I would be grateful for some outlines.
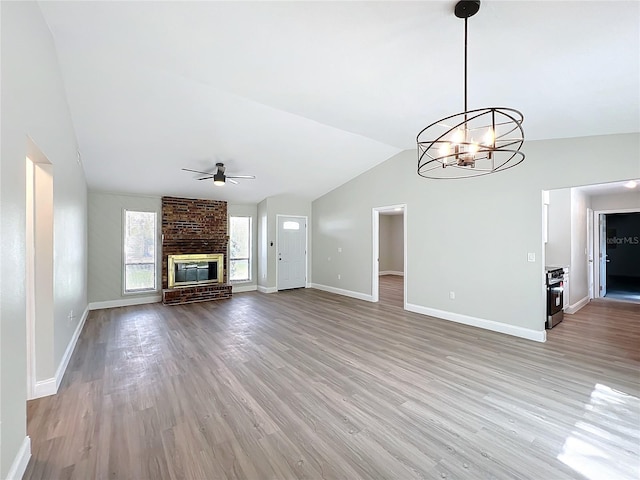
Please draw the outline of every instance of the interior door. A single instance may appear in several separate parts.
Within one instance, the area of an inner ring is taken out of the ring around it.
[[[599,284],[600,286],[599,297],[604,297],[606,294],[606,268],[608,260],[607,259],[607,245],[606,222],[606,214],[599,214],[599,238],[600,242],[599,261]]]
[[[306,287],[306,242],[307,234],[306,217],[286,216],[278,216],[277,259],[277,289],[281,290]]]

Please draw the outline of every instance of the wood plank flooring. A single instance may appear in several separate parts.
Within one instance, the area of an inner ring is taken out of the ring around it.
[[[541,344],[411,313],[394,306],[366,302],[309,289],[270,294],[244,293],[223,301],[168,307],[158,304],[93,311],[87,321],[58,394],[28,403],[28,427],[33,454],[24,479],[210,479],[551,479],[637,479],[640,467],[640,351],[640,308],[636,305],[604,301],[594,302],[550,331],[548,343]]]
[[[379,302],[384,305],[395,306],[402,308],[404,307],[404,277],[397,275],[381,275],[379,278]]]

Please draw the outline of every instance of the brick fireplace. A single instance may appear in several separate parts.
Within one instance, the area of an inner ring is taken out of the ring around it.
[[[230,298],[232,287],[227,282],[227,273],[226,262],[228,242],[227,213],[227,202],[223,201],[169,197],[162,197],[162,271],[163,303],[169,305]],[[169,273],[168,269],[169,255],[186,255],[188,254],[211,255],[224,255],[221,280],[216,283],[210,283],[169,288],[168,283]]]

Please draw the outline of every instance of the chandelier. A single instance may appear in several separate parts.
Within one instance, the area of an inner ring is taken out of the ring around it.
[[[464,19],[464,112],[449,116],[431,124],[417,134],[418,158],[418,174],[424,178],[441,179],[467,178],[495,173],[516,166],[524,160],[525,156],[520,150],[524,141],[524,133],[522,128],[523,114],[513,108],[492,107],[468,110],[467,103],[467,20],[479,11],[481,1],[462,0],[457,3],[454,10],[456,17]]]

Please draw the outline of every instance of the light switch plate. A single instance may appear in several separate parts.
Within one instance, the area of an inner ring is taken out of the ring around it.
[[[527,258],[528,262],[535,262],[535,253],[531,252],[530,251],[527,255]]]

